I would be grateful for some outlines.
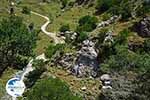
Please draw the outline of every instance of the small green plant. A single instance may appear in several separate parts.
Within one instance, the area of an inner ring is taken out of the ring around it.
[[[102,19],[104,21],[109,20],[111,16],[112,15],[108,13],[104,13],[106,14],[103,14]]]
[[[87,39],[88,37],[88,33],[86,32],[80,32],[79,35],[78,39],[77,37],[78,42],[81,42]]]
[[[26,6],[25,5],[22,9],[22,13],[26,14],[30,14],[31,12],[30,8]]]

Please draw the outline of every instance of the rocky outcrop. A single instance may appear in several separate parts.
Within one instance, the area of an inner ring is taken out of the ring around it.
[[[150,37],[150,17],[146,17],[144,18],[137,23],[136,23],[134,28],[135,30],[139,35],[139,36],[144,37]]]
[[[74,62],[75,57],[76,58],[74,54],[72,53],[67,53],[65,54],[58,59],[57,60],[57,66],[60,66],[66,69],[70,69],[72,66]],[[56,64],[56,61],[55,62]]]
[[[93,42],[89,40],[85,40],[85,42],[84,40],[81,48],[78,52],[78,57],[76,61],[74,67],[73,65],[73,69],[72,72],[78,77],[86,77],[90,76],[95,77],[97,76],[97,70],[99,65],[97,59],[98,54],[97,53],[95,47],[95,43],[93,43]]]
[[[109,19],[105,21],[103,21],[97,25],[98,28],[102,28],[107,26],[115,22],[121,18],[121,16],[113,15],[115,16],[113,16]]]
[[[63,38],[65,40],[71,40],[71,41],[76,39],[78,35],[76,32],[71,31],[67,31],[65,32],[61,32],[59,33],[59,37]]]

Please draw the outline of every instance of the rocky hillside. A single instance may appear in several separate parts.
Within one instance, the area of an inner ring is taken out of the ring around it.
[[[21,99],[29,100],[37,98],[40,100],[134,100],[149,100],[150,95],[149,91],[150,61],[150,0],[9,0],[9,2],[5,0],[0,0],[0,52],[0,75],[1,73],[0,82],[0,97],[4,98],[9,97],[4,89],[4,87],[8,79],[14,77],[14,72],[27,69],[26,65],[30,65],[33,70],[28,73],[23,80],[27,88]],[[36,59],[40,55],[47,60]],[[43,92],[40,90],[46,90]],[[7,72],[11,69],[9,73]]]

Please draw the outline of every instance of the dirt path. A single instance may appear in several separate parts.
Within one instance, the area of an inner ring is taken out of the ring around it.
[[[31,11],[31,13],[41,17],[45,19],[46,19],[46,23],[41,26],[41,28],[42,32],[49,36],[53,39],[55,44],[64,43],[64,40],[61,39],[56,36],[56,33],[49,32],[46,30],[48,26],[50,23],[50,21],[48,17],[35,12]]]

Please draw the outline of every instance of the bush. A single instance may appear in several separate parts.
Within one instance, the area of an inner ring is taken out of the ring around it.
[[[79,26],[77,28],[77,32],[83,32],[81,31],[89,32],[96,28],[97,24],[96,26],[97,21],[98,21],[96,17],[93,17],[88,15],[86,16],[85,16],[81,18],[80,18],[79,22]]]
[[[69,0],[61,0],[62,6],[63,6],[62,9],[66,7],[68,3]]]
[[[113,8],[113,6],[118,5],[121,3],[121,0],[97,0],[97,4],[96,7],[97,11],[102,13],[110,9],[111,8]]]
[[[43,79],[36,83],[32,89],[27,93],[27,97],[26,100],[80,100],[82,99],[77,96],[74,96],[71,92],[68,86],[65,82],[62,81],[57,78],[53,79],[55,78],[49,78],[47,79]]]
[[[88,38],[88,34],[85,32],[80,32],[78,37],[77,40],[79,42],[81,42],[87,39]]]
[[[72,2],[69,2],[68,6],[73,7],[75,2],[71,1]]]
[[[26,14],[30,14],[31,10],[26,6],[25,5],[22,9],[22,13]]]
[[[61,32],[65,32],[70,30],[70,26],[67,24],[68,25],[64,25],[60,27],[59,31]]]
[[[143,72],[147,70],[148,69],[149,69],[150,60],[150,56],[147,54],[146,53],[141,55],[128,50],[128,48],[124,46],[117,46],[116,49],[116,53],[115,55],[111,55],[108,59],[105,60],[101,67],[102,71],[103,69],[103,67],[108,66],[110,66],[106,68],[109,68],[110,71],[114,70],[115,71],[126,69],[124,70],[130,70],[128,69],[133,70],[139,72]],[[105,70],[107,69],[105,68],[104,68]]]
[[[108,13],[104,13],[106,14],[103,14],[102,19],[104,21],[109,20],[111,16],[112,15]]]
[[[64,47],[64,44],[60,44],[54,45],[55,44],[50,44],[46,50],[45,52],[46,56],[46,57],[50,58],[54,55],[56,55],[54,54],[58,51],[62,51]]]
[[[122,30],[119,34],[116,39],[116,43],[121,44],[125,44],[127,41],[127,37],[129,36],[130,32],[128,29],[123,29],[125,30]]]

